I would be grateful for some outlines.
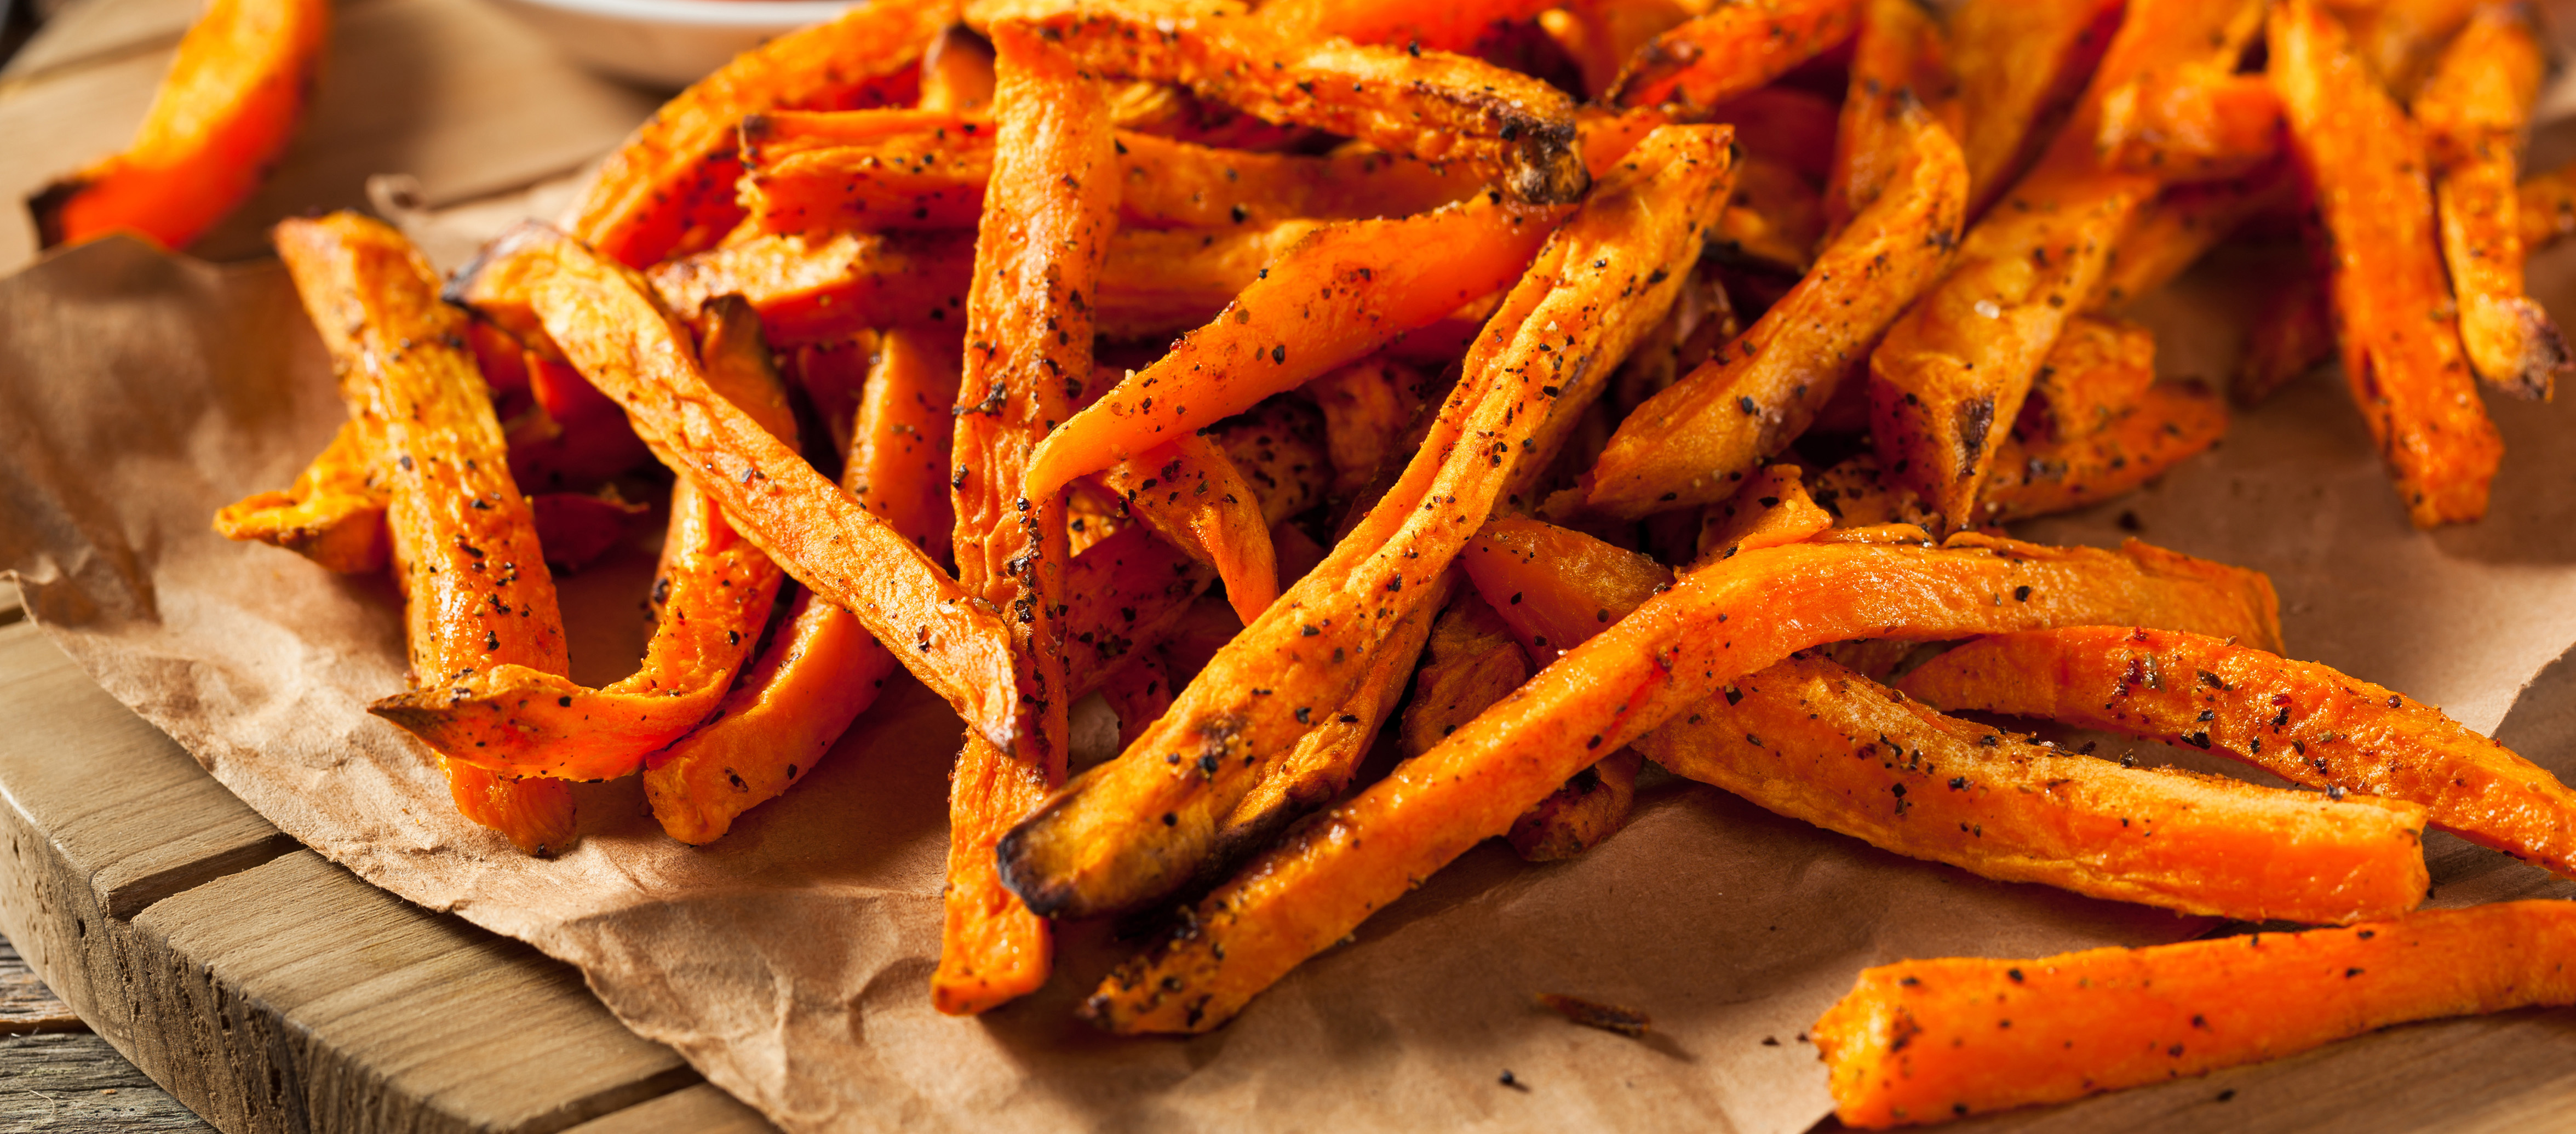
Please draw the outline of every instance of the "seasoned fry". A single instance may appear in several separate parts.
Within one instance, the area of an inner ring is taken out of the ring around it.
[[[390,551],[385,523],[390,491],[380,478],[380,443],[370,440],[363,418],[344,423],[325,450],[284,491],[255,494],[220,510],[213,521],[215,530],[229,540],[265,542],[303,556],[327,570],[343,574],[372,572],[384,568]]]
[[[1253,19],[1279,35],[1321,39],[1339,37],[1357,44],[1382,44],[1459,53],[1470,49],[1495,24],[1532,18],[1553,4],[1553,0],[1478,0],[1470,3],[1413,1],[1389,3],[1384,0],[1271,0],[1260,5]]]
[[[2088,299],[2081,305],[2087,310],[2115,309],[2153,291],[2180,274],[2255,215],[2290,206],[2302,193],[2292,166],[2284,160],[2236,180],[2188,183],[2172,187],[2138,208]]]
[[[1372,357],[1314,378],[1301,387],[1323,413],[1330,460],[1334,473],[1329,492],[1336,497],[1349,497],[1372,480],[1421,405],[1423,378],[1415,369],[1382,357]]]
[[[1955,269],[1893,326],[1871,358],[1872,437],[1881,466],[1935,506],[1949,528],[1966,525],[2035,374],[2079,299],[2095,290],[2119,234],[2157,187],[2155,179],[2099,167],[2093,139],[2106,107],[2155,90],[2172,76],[2216,60],[2231,60],[2258,25],[2261,3],[2140,0],[2129,5],[2122,26],[2068,125],[2034,171],[2017,184],[2004,203],[1968,232]]]
[[[2523,264],[2516,156],[2542,76],[2543,60],[2526,13],[2499,5],[2482,9],[2444,53],[2412,105],[2439,168],[2434,184],[2443,253],[2459,306],[2459,329],[2470,363],[2482,379],[2506,393],[2547,400],[2558,375],[2576,367],[2547,312],[2523,293]]]
[[[1970,180],[1969,217],[1979,217],[2047,146],[2111,40],[2124,6],[2121,0],[1965,0],[1949,18],[1950,55],[1959,86],[1964,132],[1959,136]]]
[[[128,149],[47,186],[26,201],[42,247],[79,243],[118,229],[134,232],[167,249],[184,248],[252,194],[293,137],[312,86],[331,20],[326,0],[213,0],[180,40],[176,55]]]
[[[375,472],[390,494],[387,515],[396,580],[403,590],[414,687],[437,685],[507,663],[562,674],[568,659],[553,583],[545,567],[528,505],[508,476],[500,428],[464,343],[466,318],[440,301],[436,272],[395,230],[379,222],[343,211],[317,220],[288,220],[273,231],[278,250],[332,356],[352,415],[380,444]],[[567,849],[576,836],[572,797],[560,781],[512,780],[439,756],[455,801],[467,818],[500,831],[524,852],[541,855]]]
[[[1729,500],[1707,506],[1702,515],[1691,570],[1718,562],[1746,550],[1802,542],[1834,526],[1833,516],[1817,505],[1804,486],[1802,471],[1794,465],[1773,465],[1753,474]]]
[[[1179,623],[1216,577],[1214,569],[1195,562],[1188,554],[1141,527],[1123,527],[1074,557],[1065,582],[1069,609],[1065,616],[1068,686],[1076,697],[1102,685],[1128,658],[1155,645]]]
[[[2372,0],[2348,16],[2355,52],[2393,97],[2406,98],[2445,45],[2480,8],[2490,6],[2493,0]]]
[[[1027,491],[1035,498],[1088,473],[1120,463],[1358,359],[1512,281],[1547,239],[1567,209],[1503,204],[1482,199],[1415,217],[1326,225],[1283,253],[1212,321],[1186,337],[1152,366],[1134,373],[1050,435],[1031,459]],[[1438,258],[1412,255],[1410,248],[1442,248]]]
[[[952,414],[962,363],[957,342],[951,337],[916,328],[890,328],[877,336],[874,358],[858,406],[844,483],[859,503],[914,540],[934,562],[948,559],[954,521],[946,486],[951,474]]]
[[[999,136],[977,247],[975,280],[968,307],[966,360],[955,425],[951,490],[959,583],[997,609],[1006,610],[1015,667],[1012,685],[1027,724],[1010,738],[970,736],[951,779],[949,869],[940,965],[932,978],[933,1004],[948,1015],[980,1013],[1039,987],[1051,968],[1048,925],[1002,885],[993,844],[1065,777],[1071,688],[1066,653],[1068,536],[1062,491],[1023,492],[1022,481],[1036,443],[1066,418],[1093,372],[1091,309],[1085,294],[1097,296],[1121,189],[1114,173],[1114,133],[1104,86],[1036,32],[1005,23],[992,29],[999,64],[996,107]]]
[[[994,52],[990,45],[962,27],[950,27],[928,46],[920,66],[918,109],[931,112],[964,113],[988,109],[993,101],[996,79]]]
[[[1486,171],[1503,192],[1520,201],[1544,204],[1575,201],[1589,181],[1577,152],[1572,99],[1539,80],[1469,58],[1441,52],[1339,42],[1253,20],[1173,17],[1158,20],[1107,8],[1067,6],[1019,17],[1101,77],[1178,83],[1203,99],[1229,104],[1266,120],[1308,126],[1366,141],[1385,151],[1429,162],[1461,162]]]
[[[1916,495],[1886,477],[1873,456],[1862,452],[1816,475],[1810,490],[1813,501],[1835,518],[1836,529],[1862,529],[1892,524],[1919,526],[1938,524],[1937,515]]]
[[[2069,321],[2035,377],[2013,436],[2035,443],[2065,442],[2095,434],[2138,405],[2155,379],[2155,338],[2147,328],[2126,321],[2096,316],[2079,316]]]
[[[2334,318],[2326,277],[2318,271],[2297,271],[2284,285],[2268,294],[2249,329],[2245,352],[2230,386],[2230,395],[2240,405],[2251,406],[2335,355],[2336,345]]]
[[[1913,149],[1913,132],[1905,107],[1918,105],[1954,139],[1961,138],[1963,127],[1957,80],[1949,65],[1947,36],[1942,14],[1912,0],[1864,0],[1845,100],[1840,111],[1822,205],[1827,232],[1838,233],[1903,173]]]
[[[1958,149],[1945,133],[1918,113],[1913,116],[1915,157],[1911,169],[1820,256],[1816,268],[1744,334],[1675,385],[1650,399],[1620,425],[1593,471],[1588,503],[1592,509],[1621,518],[1726,499],[1759,464],[1804,431],[1855,360],[1941,270],[1960,223],[1967,184]]]
[[[2279,93],[2264,76],[2228,74],[2229,63],[2187,69],[2172,81],[2106,108],[2097,138],[2106,165],[2177,182],[2230,179],[2247,175],[2274,160],[2281,151],[2282,110]]]
[[[961,311],[971,276],[973,240],[960,233],[885,235],[844,233],[820,239],[775,236],[756,239],[661,264],[648,272],[654,287],[667,306],[686,311],[715,296],[738,293],[753,302],[773,343],[783,348],[841,339],[856,331],[901,326],[934,328],[962,326]]]
[[[1215,568],[1239,617],[1249,624],[1279,595],[1275,555],[1259,498],[1226,454],[1210,439],[1194,432],[1100,473],[1099,484],[1122,500],[1132,514],[1193,559]]]
[[[1002,863],[1013,888],[1037,910],[1056,916],[1124,909],[1180,886],[1205,857],[1217,824],[1309,726],[1297,719],[1347,701],[1394,625],[1415,613],[1513,474],[1521,443],[1541,431],[1561,390],[1595,357],[1615,359],[1662,314],[1699,251],[1701,224],[1727,183],[1729,145],[1724,127],[1665,127],[1649,137],[1549,242],[1476,343],[1460,381],[1401,477],[1327,559],[1212,660],[1152,732],[1112,762],[1087,772],[1003,840]]]
[[[1626,107],[1678,106],[1686,113],[1704,112],[1737,95],[1759,87],[1851,35],[1860,21],[1856,0],[1743,0],[1717,7],[1660,35],[1635,55],[1605,100]]]
[[[2530,761],[2454,722],[2436,709],[2315,663],[2288,660],[2253,648],[2186,633],[2091,626],[1980,639],[1934,659],[1899,683],[1906,692],[1945,707],[2042,717],[2224,753],[2300,784],[2414,801],[2429,808],[2432,824],[2565,875],[2576,875],[2576,793]]]
[[[1634,802],[1635,784],[1645,759],[1633,748],[1623,748],[1572,776],[1567,782],[1513,822],[1504,837],[1520,857],[1531,862],[1561,861],[1592,848],[1623,827]]]
[[[2194,383],[2152,385],[2135,405],[2104,427],[2074,439],[2031,443],[2009,436],[1997,453],[1996,467],[1976,506],[1981,523],[1996,524],[2083,507],[2127,493],[2215,443],[2226,431],[2226,412],[2218,394]]]
[[[1414,675],[1415,690],[1402,715],[1400,737],[1406,756],[1419,756],[1527,680],[1533,668],[1511,628],[1476,590],[1471,588],[1456,596],[1433,623],[1421,667]]]
[[[1839,1119],[1850,1126],[1879,1128],[2074,1098],[2289,1055],[2395,1023],[2576,1001],[2568,943],[2576,940],[2576,907],[2562,901],[2524,901],[2415,913],[2386,922],[2292,933],[2258,933],[2134,949],[2112,947],[2028,961],[1965,959],[1902,962],[1863,971],[1852,992],[1819,1019],[1811,1032],[1828,1067]]]
[[[782,36],[738,57],[666,104],[610,154],[565,219],[566,231],[612,260],[637,268],[711,247],[743,219],[734,188],[741,171],[735,127],[744,116],[771,109],[845,109],[913,103],[918,93],[920,58],[958,18],[958,0],[885,0],[853,9],[836,20]]]
[[[1084,1007],[1089,1018],[1118,1033],[1207,1030],[1231,1018],[1258,992],[1483,838],[1504,833],[1514,819],[1599,755],[1648,731],[1726,684],[1808,646],[1867,635],[1940,639],[1986,627],[2143,622],[2277,641],[2274,598],[2263,577],[2132,543],[2122,552],[2062,549],[1962,536],[1944,548],[1803,544],[1745,552],[1721,567],[1697,572],[1549,666],[1508,700],[1266,853],[1192,909],[1188,935],[1170,937],[1112,974]]]
[[[465,299],[488,313],[518,306],[534,314],[550,338],[594,385],[617,401],[666,465],[698,482],[736,528],[799,582],[854,613],[876,636],[912,647],[896,651],[907,667],[982,734],[1009,738],[1019,727],[1007,676],[1010,672],[1008,633],[997,613],[978,605],[909,540],[896,533],[709,386],[684,335],[642,280],[551,229],[531,223],[510,231],[487,250],[482,271],[469,270],[457,287]]]
[[[1701,13],[1702,7],[1694,0],[1574,0],[1563,7],[1564,18],[1549,28],[1580,69],[1584,90],[1595,103],[1606,100],[1632,58],[1657,37]]]
[[[1321,416],[1296,399],[1275,398],[1228,422],[1210,436],[1251,489],[1262,521],[1274,527],[1326,500],[1331,474],[1331,459],[1322,432]]]
[[[2337,24],[2308,0],[2287,0],[2270,14],[2270,74],[2283,93],[2294,150],[2313,185],[2326,228],[2331,233],[2332,295],[2346,376],[2412,521],[2421,528],[2475,520],[2485,515],[2490,485],[2502,456],[2502,443],[2476,392],[2465,361],[2432,226],[2433,208],[2418,134],[2365,70]]]

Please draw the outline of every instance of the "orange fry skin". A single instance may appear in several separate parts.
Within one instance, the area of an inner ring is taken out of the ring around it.
[[[2276,600],[2263,577],[2132,543],[2123,552],[2052,548],[1962,536],[1945,548],[1802,544],[1751,551],[1691,576],[1557,660],[1518,691],[1434,748],[1289,837],[1191,909],[1181,931],[1115,971],[1086,1004],[1085,1015],[1114,1032],[1197,1032],[1219,1026],[1295,965],[1351,933],[1362,921],[1483,839],[1497,835],[1581,768],[1735,681],[1805,647],[1864,636],[1942,639],[1988,626],[2022,628],[2117,621],[2158,623],[2277,641]]]
[[[2194,383],[2169,383],[2149,387],[2137,403],[2107,426],[2075,439],[2030,444],[2008,437],[1998,452],[1995,472],[1988,480],[1976,506],[1981,522],[1995,524],[2080,508],[2127,493],[2216,443],[2224,434],[2228,417],[2219,395]]]
[[[486,389],[465,346],[464,313],[441,302],[435,270],[395,231],[382,223],[343,211],[317,220],[288,220],[274,230],[275,244],[333,358],[352,416],[380,441],[377,474],[389,493],[388,514],[396,581],[403,589],[413,685],[428,688],[503,664],[564,673],[568,657],[554,587],[537,540],[531,509],[507,473],[506,449]],[[565,851],[576,837],[571,795],[559,781],[505,778],[439,756],[456,802],[468,819],[497,829],[527,854]]]
[[[779,37],[743,54],[669,101],[610,154],[565,218],[565,231],[615,262],[638,268],[711,247],[744,218],[734,189],[741,172],[736,125],[747,115],[771,109],[853,109],[865,106],[911,104],[918,94],[920,58],[958,17],[958,0],[885,0],[859,7],[830,22]]]
[[[2576,1002],[2576,905],[2535,900],[2413,913],[2393,920],[2344,928],[2232,936],[2136,949],[2107,948],[2032,960],[1951,959],[1901,962],[1862,971],[1853,990],[1810,1029],[1827,1066],[1839,1120],[1850,1126],[1875,1129],[2076,1098],[2293,1054],[2375,1029],[2409,1021]]]
[[[2478,397],[2465,359],[2433,228],[2433,204],[2419,135],[2351,50],[2339,25],[2308,0],[2289,0],[2271,11],[2269,74],[2282,91],[2294,151],[2311,182],[2331,242],[2333,307],[2347,379],[2412,521],[2420,528],[2473,521],[2485,515],[2490,484],[2501,461],[2502,441]]]
[[[39,191],[27,201],[42,247],[79,243],[120,229],[137,233],[164,248],[181,250],[254,193],[271,165],[284,153],[300,121],[328,35],[331,6],[324,0],[214,0],[180,40],[176,56],[129,148]]]
[[[1420,216],[1330,225],[1313,232],[1281,255],[1213,320],[1181,340],[1164,358],[1130,376],[1047,437],[1031,460],[1027,490],[1033,499],[1081,476],[1131,459],[1365,356],[1405,333],[1432,323],[1513,281],[1567,213],[1567,208],[1498,204],[1479,199]],[[1417,248],[1441,248],[1438,258],[1410,254]]]
[[[1209,438],[1193,432],[1098,474],[1101,486],[1120,498],[1133,515],[1197,561],[1212,566],[1226,585],[1228,601],[1249,625],[1280,593],[1275,556],[1259,497],[1225,453]]]
[[[1546,204],[1580,199],[1590,180],[1577,150],[1573,99],[1538,79],[1459,55],[1434,50],[1359,44],[1240,18],[1155,19],[1107,8],[1068,5],[1019,17],[1102,78],[1175,82],[1207,101],[1223,103],[1271,122],[1306,126],[1366,141],[1385,151],[1429,162],[1460,162],[1484,170],[1503,193],[1519,201]]]
[[[682,327],[661,306],[644,280],[543,225],[529,224],[508,232],[488,249],[482,270],[469,269],[457,288],[466,301],[488,313],[518,306],[534,314],[548,337],[601,392],[616,400],[664,465],[697,481],[736,529],[796,580],[854,613],[879,639],[905,643],[896,653],[923,683],[942,695],[973,728],[989,736],[1012,737],[1020,724],[1009,688],[1010,642],[1001,616],[976,602],[911,541],[896,533],[710,385]]]
[[[1633,57],[1605,101],[1624,107],[1676,105],[1686,113],[1706,111],[1736,95],[1761,87],[1804,61],[1850,37],[1860,22],[1857,0],[1746,0],[1723,5],[1661,34]]]
[[[2576,794],[2545,770],[2428,706],[2316,663],[2289,660],[2252,648],[2188,633],[2112,627],[2091,627],[1983,638],[1934,659],[1899,683],[1906,692],[1943,707],[2047,718],[2223,753],[2303,785],[2412,801],[2428,807],[2432,824],[2563,875],[2576,876]]]
[[[2516,396],[2547,400],[2558,376],[2576,366],[2547,312],[2524,294],[2520,199],[2515,187],[2518,150],[2543,77],[2544,60],[2526,12],[2493,5],[2482,10],[2444,51],[2410,109],[2424,129],[2438,169],[2434,185],[2443,253],[2459,306],[2460,333],[2471,365],[2487,383]]]
[[[1835,131],[1823,206],[1827,231],[1837,234],[1904,172],[1915,143],[1905,110],[1907,103],[1918,105],[1955,140],[1963,136],[1956,77],[1949,64],[1947,33],[1941,15],[1912,0],[1863,0],[1848,88]]]
[[[1937,280],[1961,225],[1967,184],[1959,150],[1943,131],[1917,113],[1914,165],[1820,255],[1814,268],[1749,330],[1678,382],[1647,400],[1620,424],[1591,474],[1590,508],[1621,518],[1726,499],[1759,464],[1806,430],[1849,369],[1916,295]]]
[[[1525,440],[1533,447],[1570,385],[1583,380],[1586,359],[1619,357],[1664,313],[1698,255],[1707,217],[1726,186],[1731,148],[1725,127],[1665,127],[1652,134],[1549,242],[1497,311],[1463,365],[1463,375],[1399,479],[1332,552],[1208,664],[1154,729],[1117,759],[1084,773],[1005,839],[1001,854],[1014,890],[1050,915],[1080,915],[1133,907],[1183,885],[1205,861],[1219,823],[1323,713],[1349,700],[1396,626],[1423,608],[1460,548],[1502,499]]]
[[[292,551],[335,573],[365,573],[383,569],[390,554],[385,519],[390,493],[380,480],[379,444],[368,439],[362,420],[345,422],[326,449],[284,491],[258,493],[220,509],[214,520],[215,530],[230,540],[263,542]]]

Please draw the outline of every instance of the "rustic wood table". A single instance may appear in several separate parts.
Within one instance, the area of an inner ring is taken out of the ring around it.
[[[176,744],[105,694],[24,618],[14,590],[0,582],[0,887],[0,931],[17,949],[0,957],[0,1129],[300,1131],[728,1132],[772,1129],[759,1115],[707,1084],[673,1052],[624,1030],[569,969],[522,944],[403,902],[300,847],[220,787]],[[371,175],[409,175],[403,193],[377,193],[377,206],[453,218],[461,234],[562,200],[568,180],[651,111],[659,97],[576,71],[481,0],[341,0],[322,86],[300,140],[258,198],[192,250],[217,261],[259,255],[267,223],[308,209],[366,205]],[[2576,1010],[2397,1028],[2290,1061],[1962,1126],[1984,1130],[2510,1130],[2564,1127],[2576,1092]],[[53,176],[117,148],[130,133],[200,0],[71,0],[0,72],[0,274],[36,256],[33,229],[15,202]],[[434,258],[460,254],[429,240]]]

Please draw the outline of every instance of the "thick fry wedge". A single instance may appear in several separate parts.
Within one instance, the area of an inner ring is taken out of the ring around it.
[[[1014,890],[1044,914],[1088,914],[1133,907],[1185,883],[1205,859],[1218,824],[1310,728],[1312,716],[1348,701],[1395,626],[1420,610],[1460,548],[1499,501],[1524,440],[1534,438],[1557,408],[1551,404],[1589,368],[1602,375],[1663,312],[1698,253],[1704,222],[1726,185],[1730,144],[1724,127],[1665,127],[1649,137],[1549,242],[1495,315],[1464,365],[1464,374],[1402,476],[1319,566],[1214,658],[1149,734],[1114,760],[1084,774],[1003,840],[1001,861]]]
[[[646,755],[687,734],[716,710],[768,621],[782,574],[764,553],[736,533],[721,510],[692,479],[683,477],[672,488],[670,529],[649,602],[657,625],[637,673],[604,688],[588,689],[558,673],[517,665],[498,665],[425,689],[381,699],[369,711],[404,728],[450,759],[504,773],[589,782],[617,778],[642,768]],[[789,446],[796,442],[795,419],[748,304],[732,296],[708,308],[703,335],[704,374],[712,390]]]
[[[2260,3],[2141,0],[2129,5],[2118,33],[2070,121],[2039,165],[1963,241],[1957,268],[1896,323],[1871,358],[1872,435],[1880,465],[1936,507],[1950,528],[1965,526],[2026,396],[2032,379],[2077,303],[2093,292],[2136,209],[2155,194],[2156,179],[2100,167],[2093,141],[2106,108],[2158,89],[2175,75],[2233,57],[2259,25]]]
[[[2558,376],[2576,366],[2549,315],[2523,292],[2523,263],[2516,155],[2541,83],[2544,62],[2527,13],[2500,5],[2484,8],[2444,51],[2411,107],[2423,127],[2438,170],[2434,184],[2443,253],[2458,304],[2460,333],[2471,364],[2485,382],[2515,396],[2548,399]]]
[[[1002,885],[993,844],[1065,778],[1071,691],[1066,654],[1068,536],[1062,491],[1023,492],[1025,473],[1037,442],[1067,418],[1093,372],[1091,309],[1116,224],[1115,140],[1106,88],[1040,33],[1007,22],[992,28],[998,63],[995,109],[998,137],[968,308],[965,367],[954,430],[954,552],[961,586],[1009,614],[1015,691],[1028,724],[1007,740],[971,736],[951,778],[949,863],[941,960],[931,979],[934,1006],[948,1014],[976,1014],[1038,988],[1051,969],[1048,925]]]
[[[1857,0],[1745,0],[1721,5],[1658,36],[1634,57],[1606,100],[1627,107],[1678,106],[1685,113],[1704,112],[1737,95],[1759,87],[1850,36],[1860,23]]]
[[[364,573],[383,569],[390,551],[385,524],[391,490],[381,481],[381,443],[370,439],[364,419],[353,419],[342,426],[326,449],[284,491],[255,494],[220,510],[214,520],[215,531],[231,540],[264,542],[296,553],[329,570],[340,573]]]
[[[2143,622],[2278,640],[2273,595],[2263,577],[2133,543],[2121,552],[2053,548],[1962,536],[1944,548],[1802,544],[1752,551],[1688,578],[1549,666],[1511,698],[1288,838],[1192,908],[1187,928],[1114,972],[1085,1005],[1091,1020],[1120,1033],[1203,1031],[1221,1024],[1297,963],[1346,936],[1364,919],[1484,838],[1498,834],[1582,767],[1743,677],[1807,646],[1865,636],[1940,639],[1981,627]]]
[[[2400,1022],[2576,1001],[2575,907],[2563,901],[2525,901],[2415,913],[2392,921],[2295,933],[2263,933],[2133,949],[2107,948],[2026,961],[1963,959],[1901,962],[1863,971],[1851,992],[1811,1029],[1829,1072],[1838,1118],[1852,1127],[1881,1128],[2080,1097],[2292,1054]]]
[[[1967,185],[1959,151],[1943,130],[1918,112],[1913,115],[1913,166],[1828,248],[1807,276],[1744,334],[1673,386],[1649,399],[1620,425],[1591,475],[1590,508],[1630,519],[1656,511],[1726,499],[1764,461],[1805,430],[1851,367],[1916,295],[1938,278],[1960,226]]]
[[[859,405],[844,483],[861,504],[916,541],[935,562],[948,559],[954,520],[945,484],[953,475],[951,423],[962,360],[955,340],[925,329],[893,328],[878,335],[875,356]]]
[[[2413,801],[2428,807],[2433,824],[2565,875],[2576,875],[2576,793],[2530,761],[2448,719],[2439,710],[2328,668],[2188,633],[2094,626],[1979,639],[1932,660],[1899,683],[1905,691],[1942,707],[2046,718],[2225,753],[2297,783]]]
[[[2124,6],[2121,0],[1967,0],[1950,16],[1951,60],[1959,84],[1964,130],[1960,139],[1970,178],[1969,216],[1978,217],[2048,145],[2112,38]]]
[[[667,103],[608,157],[565,218],[566,231],[614,261],[638,268],[711,247],[743,219],[734,186],[742,171],[737,151],[737,124],[747,115],[771,109],[837,109],[910,104],[918,97],[919,61],[958,16],[958,0],[885,0],[854,9],[834,21],[779,37],[733,60]]]
[[[1268,121],[1306,126],[1364,140],[1387,152],[1430,162],[1461,162],[1486,171],[1504,193],[1524,202],[1561,204],[1581,197],[1589,180],[1577,149],[1572,99],[1535,78],[1447,52],[1337,42],[1255,20],[1171,17],[1158,20],[1114,9],[1065,5],[1019,17],[1101,77],[1177,83],[1203,99],[1234,106]]]
[[[507,233],[488,250],[481,270],[470,269],[456,286],[463,298],[485,312],[525,309],[593,384],[617,401],[666,466],[697,481],[737,529],[798,581],[851,612],[881,640],[902,643],[896,654],[923,683],[941,694],[975,730],[1006,739],[1022,727],[1010,686],[1010,637],[1000,615],[976,601],[908,539],[895,532],[709,386],[685,334],[641,279],[548,227],[530,223]]]
[[[2007,437],[1976,508],[1981,523],[1996,524],[2083,507],[2125,494],[2217,442],[2225,432],[2227,417],[2221,397],[2204,387],[2189,382],[2152,385],[2135,405],[2105,427],[2073,439],[2032,444]]]
[[[287,147],[301,118],[328,32],[331,6],[324,0],[213,0],[180,41],[177,53],[128,149],[46,187],[27,201],[42,247],[78,243],[117,230],[132,231],[167,249],[182,249],[250,196]]]
[[[2477,520],[2486,512],[2489,487],[2502,457],[2502,442],[2479,399],[2463,352],[2434,233],[2432,200],[2418,133],[2372,79],[2334,21],[2308,0],[2289,0],[2270,14],[2270,75],[2283,92],[2293,148],[2316,191],[2319,211],[2331,236],[2332,293],[2346,377],[2412,521],[2420,528]]]
[[[377,471],[389,493],[388,514],[396,581],[404,591],[413,685],[430,688],[505,664],[563,673],[568,657],[555,595],[525,499],[509,478],[500,428],[466,347],[463,313],[440,302],[435,271],[393,228],[347,212],[281,223],[273,233],[278,250],[332,356],[351,412],[380,442]],[[576,836],[571,795],[559,781],[507,779],[439,756],[456,802],[468,819],[497,829],[527,854],[567,850]]]
[[[1565,208],[1500,204],[1481,198],[1417,217],[1329,225],[1287,250],[1219,314],[1151,366],[1130,376],[1047,438],[1030,462],[1029,494],[1051,493],[1077,477],[1127,460],[1356,360],[1510,283],[1568,213]],[[1413,255],[1409,250],[1428,246],[1445,250],[1438,258]]]
[[[1279,594],[1277,567],[1259,497],[1225,453],[1209,438],[1193,432],[1098,474],[1099,485],[1118,497],[1133,515],[1195,560],[1215,568],[1238,615],[1249,625]]]
[[[1962,137],[1963,121],[1942,13],[1909,0],[1864,0],[1846,95],[1835,134],[1823,206],[1827,232],[1838,233],[1903,173],[1912,153],[1914,136],[1904,107],[1917,104],[1954,139]]]

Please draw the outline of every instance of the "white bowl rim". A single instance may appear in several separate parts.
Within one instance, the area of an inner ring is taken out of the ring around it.
[[[598,16],[663,24],[706,26],[791,28],[825,20],[864,0],[512,0],[533,7],[552,8]]]

